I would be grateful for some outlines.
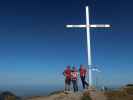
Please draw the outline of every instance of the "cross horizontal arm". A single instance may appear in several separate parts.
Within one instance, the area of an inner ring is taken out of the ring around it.
[[[93,24],[89,26],[92,28],[110,28],[112,26],[109,24]]]
[[[66,25],[67,28],[86,28],[86,25]]]
[[[110,28],[112,26],[109,24],[93,24],[91,25],[66,25],[67,28],[84,28],[88,27],[93,28]]]

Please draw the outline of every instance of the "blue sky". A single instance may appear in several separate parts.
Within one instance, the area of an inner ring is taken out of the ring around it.
[[[4,0],[0,2],[0,85],[48,85],[55,85],[63,84],[63,79],[62,72],[66,65],[74,65],[78,66],[81,64],[87,65],[86,46],[86,34],[84,29],[66,29],[65,26],[67,24],[80,24],[85,23],[85,6],[88,5],[90,6],[91,19],[91,23],[109,23],[113,26],[111,30],[91,30],[91,38],[92,48],[93,64],[100,65],[102,72],[99,76],[100,77],[99,81],[106,85],[116,85],[121,84],[132,83],[133,81],[132,77],[133,63],[132,61],[133,57],[132,50],[133,52],[133,33],[132,35],[133,29],[132,27],[133,23],[132,19],[133,15],[132,10],[133,10],[132,1],[112,0],[109,1],[105,0],[31,0]]]

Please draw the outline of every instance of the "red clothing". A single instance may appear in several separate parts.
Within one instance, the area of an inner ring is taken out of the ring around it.
[[[73,71],[71,72],[72,80],[77,80],[78,78],[78,71],[74,70],[76,71]]]
[[[85,76],[87,71],[86,70],[85,68],[80,68],[80,76]]]
[[[66,79],[71,79],[71,70],[70,69],[66,69],[64,72],[64,73],[66,77]]]

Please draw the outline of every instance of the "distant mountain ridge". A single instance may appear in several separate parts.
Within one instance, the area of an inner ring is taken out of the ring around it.
[[[21,98],[17,96],[13,93],[8,91],[3,91],[5,92],[0,92],[0,100],[21,100]]]

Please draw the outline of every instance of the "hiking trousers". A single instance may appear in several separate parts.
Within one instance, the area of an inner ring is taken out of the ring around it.
[[[71,79],[65,79],[65,91],[70,91]]]
[[[87,88],[85,87],[87,86],[88,88],[89,84],[86,82],[85,77],[86,76],[81,76],[81,78],[83,89]]]
[[[78,87],[77,80],[72,80],[74,92],[77,92],[78,91]]]

